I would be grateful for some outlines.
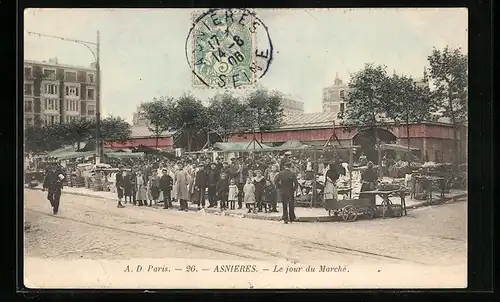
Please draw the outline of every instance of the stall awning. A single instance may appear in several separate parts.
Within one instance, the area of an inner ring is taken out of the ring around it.
[[[408,150],[408,146],[396,144],[382,144],[381,147],[382,150],[389,150],[401,152],[407,152]],[[413,151],[418,151],[419,149],[420,148],[410,147],[410,150]]]

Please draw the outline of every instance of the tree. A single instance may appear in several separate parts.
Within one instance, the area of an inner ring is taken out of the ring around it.
[[[171,123],[169,120],[172,114],[171,110],[173,101],[172,99],[168,99],[164,97],[160,97],[159,99],[155,98],[149,102],[142,103],[139,108],[140,112],[148,121],[148,128],[154,135],[156,139],[156,148],[158,148],[159,137],[163,134],[162,133],[168,130]]]
[[[346,96],[346,110],[339,113],[339,118],[342,119],[344,125],[350,128],[361,129],[366,128],[374,130],[374,141],[369,142],[372,146],[376,146],[378,151],[378,163],[381,159],[380,143],[378,127],[382,126],[385,120],[386,112],[384,103],[387,92],[387,88],[388,78],[385,66],[375,66],[372,64],[365,64],[364,69],[352,75],[349,84],[350,91]]]
[[[261,88],[250,93],[246,99],[246,110],[244,123],[249,129],[258,130],[261,137],[260,141],[263,142],[263,132],[275,129],[281,125],[283,117],[283,107],[282,105],[284,98],[282,94],[276,91],[269,92],[265,89]]]
[[[207,128],[208,124],[208,110],[203,106],[202,102],[190,94],[187,94],[180,97],[172,108],[171,118],[169,120],[170,125],[169,126],[170,130],[176,131],[176,138],[180,135],[185,135],[187,140],[187,150],[191,152],[193,138],[202,130]]]
[[[432,53],[428,58],[430,66],[430,78],[435,88],[433,92],[433,96],[440,106],[440,112],[441,116],[449,119],[453,127],[454,143],[454,148],[455,154],[453,163],[455,168],[458,166],[458,161],[461,156],[461,149],[459,146],[458,137],[461,126],[467,124],[467,85],[468,63],[467,56],[462,53],[460,49],[452,49],[447,46],[444,50],[433,49]]]
[[[131,129],[131,125],[122,118],[113,116],[109,116],[101,120],[101,141],[111,141],[124,142],[130,140],[132,132]],[[95,131],[92,131],[93,135],[95,139]],[[92,128],[95,129],[95,126]]]
[[[386,117],[398,124],[402,123],[406,124],[406,131],[408,150],[406,155],[409,162],[411,159],[410,138],[409,123],[420,123],[430,118],[433,107],[432,99],[430,94],[430,90],[428,86],[418,86],[416,82],[410,77],[394,75],[390,78],[388,78],[386,83],[384,86],[384,97],[385,101],[383,104]]]
[[[92,129],[93,125],[92,121],[87,120],[83,120],[75,120],[65,124],[60,124],[60,128],[63,132],[64,142],[70,144],[77,144],[77,149],[80,149],[81,143],[86,142],[91,138],[92,134]]]
[[[230,94],[226,93],[225,94],[217,95],[209,100],[210,104],[208,108],[208,113],[209,127],[217,132],[223,141],[226,143],[231,135],[239,131],[243,123],[246,106],[237,98]]]

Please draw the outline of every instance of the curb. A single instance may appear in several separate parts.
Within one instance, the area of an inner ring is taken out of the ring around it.
[[[410,206],[406,206],[407,210],[411,209],[415,209],[428,206],[434,206],[443,204],[448,203],[453,203],[457,202],[457,200],[467,197],[468,193],[464,193],[451,197],[446,197],[443,199],[435,199],[431,202],[426,201]]]

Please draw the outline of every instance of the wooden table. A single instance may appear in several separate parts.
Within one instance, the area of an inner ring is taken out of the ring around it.
[[[426,191],[426,199],[431,202],[432,202],[433,198],[432,194],[433,192],[433,185],[432,187],[433,182],[439,182],[440,188],[440,197],[442,200],[445,196],[445,183],[444,185],[445,178],[443,177],[429,176],[416,176],[415,179],[413,191],[415,191],[415,186],[417,182],[423,182],[424,184],[424,188]]]
[[[401,216],[406,215],[407,215],[407,213],[405,201],[405,193],[401,190],[374,190],[370,191],[364,191],[359,193],[362,194],[367,194],[372,195],[379,196],[383,199],[382,204],[383,208],[384,206],[383,216],[385,219],[385,208],[388,206],[393,204],[393,203],[390,198],[393,197],[399,197],[402,210]]]

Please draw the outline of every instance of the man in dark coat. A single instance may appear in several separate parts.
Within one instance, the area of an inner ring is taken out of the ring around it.
[[[196,173],[194,185],[199,194],[198,199],[197,206],[198,204],[198,209],[200,209],[205,206],[205,193],[208,183],[208,174],[206,170],[205,169],[204,164],[200,164],[199,167],[199,171],[197,172]]]
[[[221,157],[217,157],[216,160],[215,165],[216,163],[216,168],[220,173],[225,172],[221,169],[223,169],[223,162],[222,164],[223,158]]]
[[[248,176],[248,166],[244,163],[243,158],[240,157],[239,159],[236,178],[236,184],[238,187],[239,192],[238,199],[238,209],[241,209],[243,203],[244,193],[243,189],[246,182],[246,180]]]
[[[217,184],[219,180],[220,176],[220,172],[218,171],[216,167],[216,163],[211,163],[210,168],[208,172],[208,192],[209,206],[210,208],[218,206],[217,205]]]
[[[290,170],[291,166],[291,162],[285,162],[284,165],[284,170],[280,171],[276,178],[276,185],[280,192],[283,205],[283,220],[286,225],[288,221],[293,222],[296,218],[294,210],[294,194],[298,186],[298,181],[295,174]]]
[[[116,174],[116,187],[118,198],[118,202],[117,206],[118,208],[122,208],[124,207],[121,202],[121,201],[123,197],[123,190],[124,184],[123,173],[123,169],[121,166]]]
[[[131,171],[129,175],[131,188],[132,188],[132,201],[133,205],[135,205],[137,204],[136,197],[136,189],[137,175],[134,170],[134,168],[131,168]]]
[[[52,166],[47,170],[45,178],[43,184],[43,190],[48,190],[47,198],[50,202],[53,209],[53,213],[55,216],[58,212],[60,201],[61,191],[63,187],[64,175],[63,171],[56,166]]]
[[[163,174],[159,180],[160,184],[160,189],[163,193],[164,210],[172,207],[171,194],[172,189],[173,185],[173,180],[171,176],[168,173],[167,169],[163,169]]]

